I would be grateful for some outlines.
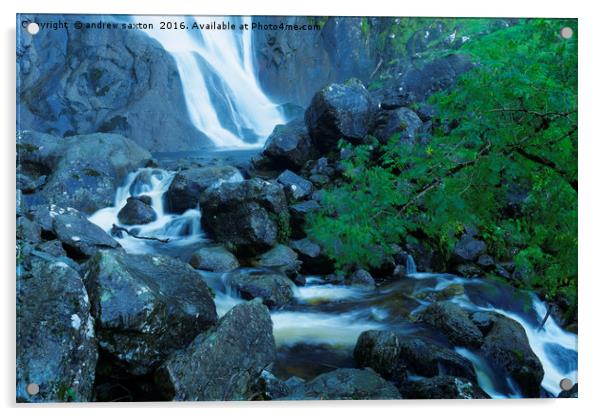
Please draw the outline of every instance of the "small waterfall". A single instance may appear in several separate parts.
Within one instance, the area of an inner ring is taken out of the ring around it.
[[[415,262],[411,254],[408,254],[406,260],[406,273],[407,275],[416,274],[417,270]]]
[[[175,59],[179,72],[191,121],[196,128],[212,140],[218,148],[251,148],[260,147],[276,125],[286,122],[277,106],[263,92],[256,77],[251,30],[238,30],[241,24],[251,25],[251,17],[182,17],[188,30],[159,30],[162,17],[144,16],[144,22],[153,24],[153,29],[143,30],[157,40]],[[198,29],[190,29],[195,23],[200,27],[213,22],[229,22],[236,25],[236,30]]]

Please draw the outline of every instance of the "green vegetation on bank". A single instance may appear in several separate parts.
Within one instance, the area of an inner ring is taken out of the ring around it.
[[[392,137],[388,144],[380,145],[376,142],[353,147],[352,156],[345,161],[344,181],[326,190],[322,210],[311,217],[307,230],[312,238],[323,245],[340,269],[378,265],[394,243],[428,242],[443,258],[448,258],[457,240],[468,227],[476,229],[487,244],[489,252],[499,261],[513,260],[526,288],[541,288],[551,297],[562,294],[574,302],[576,298],[577,274],[577,29],[575,20],[527,20],[472,40],[461,47],[460,52],[471,54],[478,65],[459,79],[453,90],[437,94],[429,100],[438,109],[432,136],[423,144],[400,143],[399,137]],[[560,28],[569,25],[575,33],[569,41],[560,37]]]

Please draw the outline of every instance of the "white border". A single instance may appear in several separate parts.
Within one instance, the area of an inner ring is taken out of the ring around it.
[[[600,192],[601,141],[600,128],[602,108],[599,104],[602,99],[600,53],[602,38],[600,29],[602,17],[593,2],[563,1],[528,2],[524,0],[482,1],[455,0],[435,1],[421,1],[367,0],[362,2],[314,0],[287,1],[263,0],[231,0],[218,2],[174,0],[80,0],[76,2],[65,0],[23,0],[15,3],[4,0],[2,4],[2,47],[3,67],[2,85],[3,97],[2,125],[4,134],[2,142],[2,221],[2,275],[3,317],[2,358],[0,370],[0,403],[9,410],[7,414],[79,415],[83,413],[94,415],[118,415],[130,413],[135,409],[149,416],[174,412],[193,415],[206,414],[295,415],[343,413],[348,416],[363,415],[374,410],[383,415],[418,414],[423,415],[449,415],[453,414],[489,416],[528,411],[545,415],[589,414],[602,396],[600,356],[602,308],[595,307],[601,303],[602,292],[599,253],[602,230],[600,226],[602,211]],[[576,400],[520,400],[459,402],[455,401],[348,402],[239,403],[124,404],[120,405],[102,404],[79,406],[15,406],[14,401],[15,302],[14,297],[14,202],[15,44],[15,16],[16,12],[47,13],[88,13],[238,15],[361,15],[438,16],[504,16],[579,17],[579,94],[580,147],[579,176],[581,181],[579,203],[580,280],[579,291],[579,370],[580,398]]]

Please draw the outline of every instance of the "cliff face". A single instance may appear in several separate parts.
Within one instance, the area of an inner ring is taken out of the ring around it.
[[[43,18],[48,21],[67,21],[68,29],[46,30],[33,37],[19,27],[17,41],[17,70],[18,130],[34,130],[61,136],[68,136],[98,132],[122,134],[150,151],[173,151],[194,149],[210,142],[194,128],[189,119],[179,74],[173,58],[154,40],[139,30],[79,30],[74,27],[76,21],[85,21],[81,15],[48,15]],[[106,21],[115,20],[111,16],[95,16],[94,21]],[[21,15],[20,20],[33,20],[31,16]]]

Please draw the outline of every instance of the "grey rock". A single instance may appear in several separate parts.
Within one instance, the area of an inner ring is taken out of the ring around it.
[[[70,210],[62,214],[55,215],[53,222],[53,229],[58,239],[63,243],[64,247],[70,248],[76,258],[86,258],[91,256],[102,249],[121,247],[118,243],[102,229],[89,221],[79,213]]]
[[[215,328],[196,337],[188,347],[172,354],[158,370],[156,376],[157,382],[166,398],[170,400],[186,401],[233,400],[249,400],[256,395],[256,387],[263,370],[276,359],[276,348],[272,330],[272,322],[267,308],[257,300],[236,306],[223,317]]]
[[[436,302],[429,305],[417,315],[418,320],[434,327],[447,337],[450,342],[454,345],[473,347],[479,347],[483,342],[483,338],[482,334],[478,328],[471,320],[468,314],[461,308],[455,304],[450,302]]]
[[[476,382],[458,377],[450,376],[435,376],[437,377],[408,382],[401,390],[404,398],[411,399],[487,399],[491,397],[481,389]]]
[[[118,213],[118,218],[121,223],[125,225],[129,225],[146,224],[155,221],[157,218],[157,214],[149,204],[137,197],[128,197],[126,204]]]
[[[195,269],[206,270],[214,272],[225,272],[233,270],[239,267],[239,263],[235,256],[223,247],[221,246],[216,246],[214,247],[203,247],[194,252],[191,258],[190,263]]]
[[[455,246],[453,250],[453,254],[457,261],[475,261],[480,256],[485,253],[487,248],[484,242],[476,239],[465,234],[460,239]]]
[[[225,279],[226,285],[232,290],[236,291],[244,299],[249,299],[260,298],[265,305],[272,309],[284,306],[292,302],[295,288],[293,283],[284,275],[269,271],[252,269],[239,269],[228,274]]]
[[[384,110],[379,112],[376,117],[374,132],[375,137],[382,143],[387,143],[394,134],[399,134],[399,139],[401,143],[413,144],[417,142],[423,123],[416,113],[407,108],[400,108],[395,110]]]
[[[371,288],[375,288],[375,282],[373,278],[369,272],[363,269],[359,269],[355,271],[350,275],[345,278],[347,285],[357,286],[361,286]]]
[[[282,184],[286,193],[289,198],[294,200],[303,199],[309,196],[313,191],[313,186],[311,182],[303,178],[289,170],[286,170],[278,176],[277,181]]]
[[[268,267],[277,269],[291,277],[295,276],[298,272],[300,267],[300,261],[298,260],[298,256],[296,252],[290,248],[282,244],[278,244],[267,252],[262,254],[255,260],[254,264],[259,267]]]
[[[388,377],[393,371],[398,361],[400,350],[400,341],[398,337],[395,333],[389,331],[369,330],[361,333],[354,348],[354,359],[357,366],[362,367],[369,367],[384,377]]]
[[[314,243],[309,238],[303,238],[303,239],[291,241],[289,246],[299,254],[299,258],[302,262],[301,272],[305,274],[316,274],[325,275],[334,272],[334,264],[322,251],[319,245]]]

